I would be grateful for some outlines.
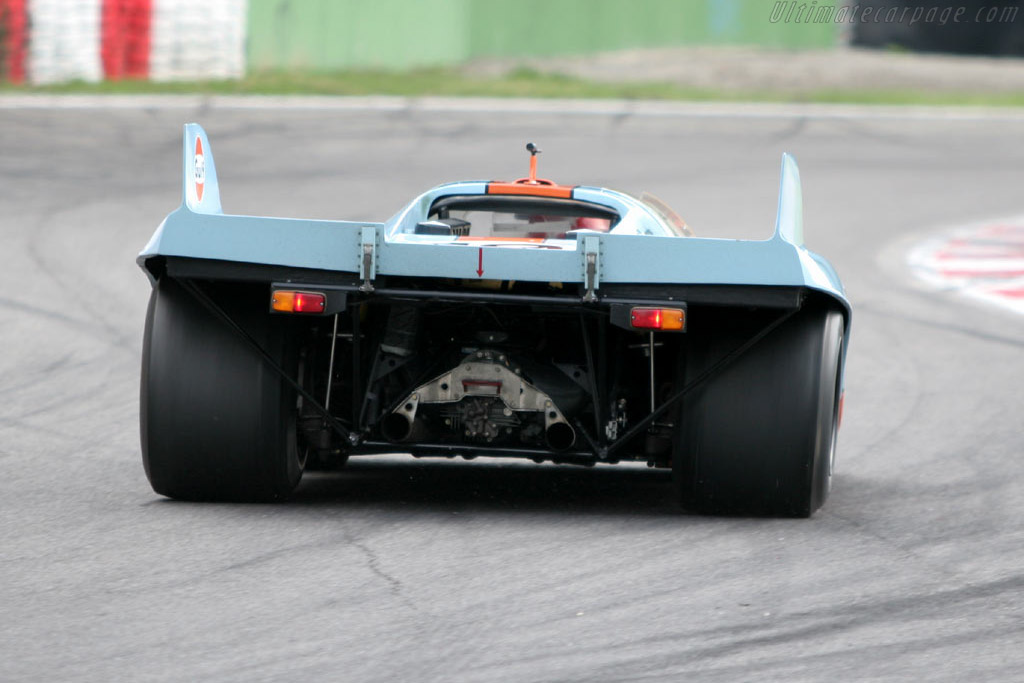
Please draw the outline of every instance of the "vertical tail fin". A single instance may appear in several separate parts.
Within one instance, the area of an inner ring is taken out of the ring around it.
[[[802,202],[802,192],[799,171],[795,158],[787,153],[783,153],[782,161],[780,187],[776,225],[774,239],[781,239],[797,246],[802,246],[804,242],[803,231]]]
[[[189,123],[184,126],[183,155],[183,206],[196,213],[215,214],[222,213],[218,182],[213,155],[206,133],[200,125],[195,123]]]

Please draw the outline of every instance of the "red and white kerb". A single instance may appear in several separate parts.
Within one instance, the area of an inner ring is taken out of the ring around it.
[[[960,230],[927,240],[910,252],[908,260],[912,270],[919,278],[943,289],[959,291],[967,296],[994,304],[1024,315],[1024,218],[999,223],[982,225]]]
[[[248,0],[0,0],[0,81],[41,84],[80,80],[90,82],[105,80],[137,79],[161,81],[236,78],[244,75],[246,68],[246,34],[248,23]]]

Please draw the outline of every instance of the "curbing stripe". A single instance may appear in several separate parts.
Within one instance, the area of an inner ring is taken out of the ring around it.
[[[907,262],[912,273],[921,280],[940,290],[958,292],[968,297],[999,306],[1019,314],[1024,314],[1024,261],[1019,257],[1020,247],[1024,242],[1024,216],[992,223],[983,223],[952,230],[930,237],[917,245],[907,254]]]

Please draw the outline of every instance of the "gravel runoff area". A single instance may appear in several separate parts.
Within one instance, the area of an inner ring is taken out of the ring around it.
[[[556,73],[603,82],[665,82],[687,87],[743,92],[759,91],[806,92],[829,90],[908,89],[923,91],[962,93],[1008,93],[1024,91],[1024,59],[931,54],[917,54],[852,48],[794,51],[730,47],[695,47],[625,50],[578,57],[519,60],[481,60],[466,66],[467,72],[476,75],[501,75],[524,67],[547,73]]]

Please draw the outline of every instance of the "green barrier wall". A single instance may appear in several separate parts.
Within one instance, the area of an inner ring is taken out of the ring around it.
[[[290,68],[335,69],[358,67],[378,67],[399,68],[411,66],[458,63],[466,58],[466,38],[469,19],[464,0],[250,0],[248,35],[249,70]]]
[[[323,70],[364,67],[398,68],[455,64],[479,57],[528,57],[583,54],[628,48],[691,45],[748,45],[778,48],[833,47],[838,41],[838,26],[832,22],[820,24],[769,22],[775,0],[517,0],[513,2],[490,0],[249,0],[249,69],[311,68]],[[834,4],[823,0],[817,6]]]

